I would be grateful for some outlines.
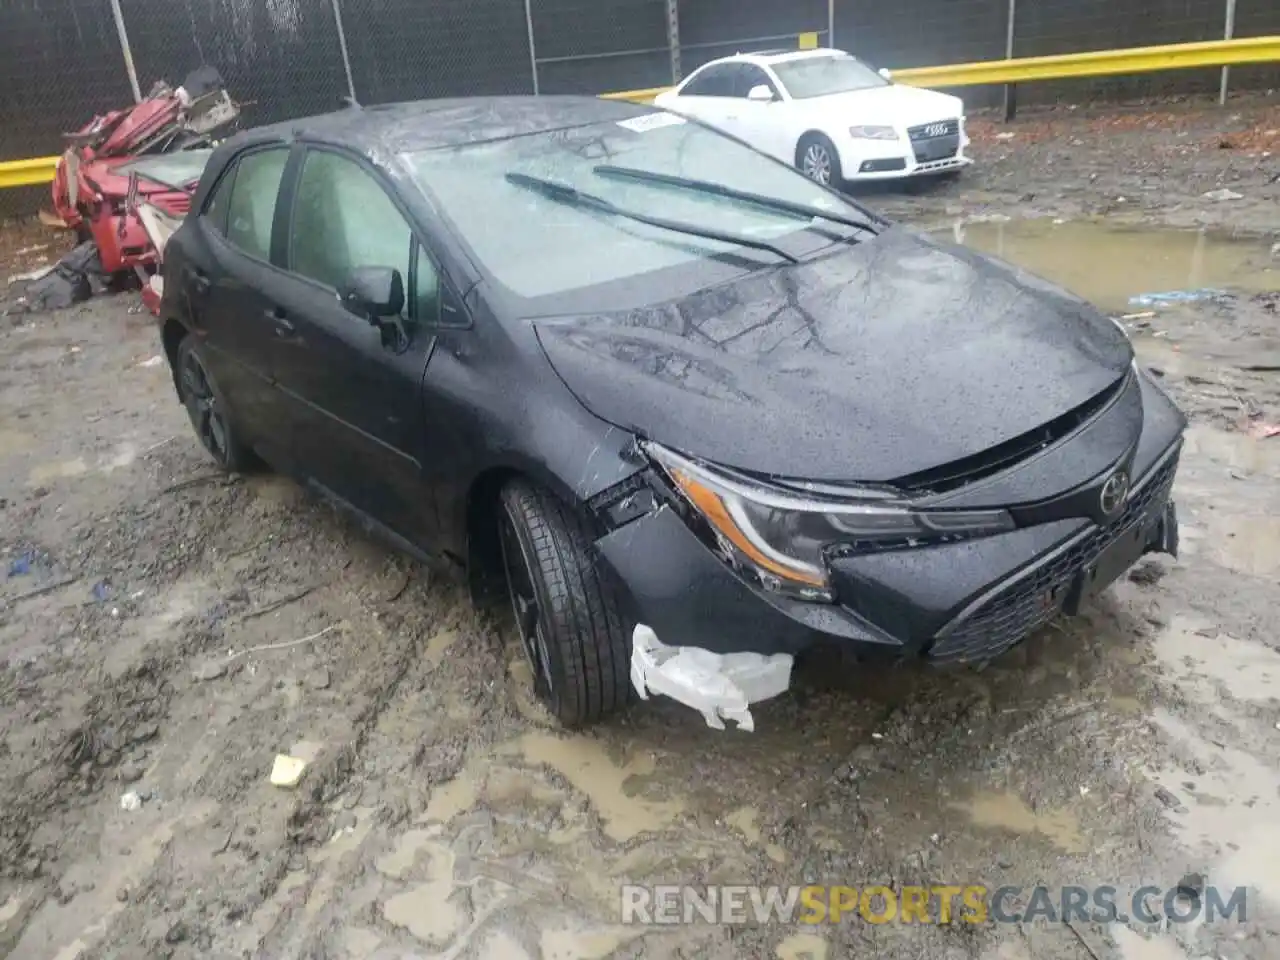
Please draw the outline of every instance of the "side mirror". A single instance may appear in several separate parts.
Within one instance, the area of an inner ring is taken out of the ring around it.
[[[883,79],[887,80],[891,80],[891,71],[886,68],[880,68],[876,71]]]
[[[747,100],[755,102],[771,102],[775,99],[771,88],[765,84],[760,84],[751,88],[748,93]]]
[[[403,309],[405,301],[403,278],[397,269],[383,267],[356,267],[338,292],[344,307],[350,312],[367,320],[371,325],[380,326],[385,318],[399,316]]]

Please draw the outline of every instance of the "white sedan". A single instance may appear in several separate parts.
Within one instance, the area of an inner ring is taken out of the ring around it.
[[[845,52],[829,49],[741,54],[707,63],[673,89],[656,97],[656,105],[717,127],[794,166],[819,183],[838,185],[842,181],[891,179],[926,174],[955,173],[972,161],[963,153],[969,142],[964,129],[964,106],[960,98],[934,91],[892,83],[884,71],[877,71]]]

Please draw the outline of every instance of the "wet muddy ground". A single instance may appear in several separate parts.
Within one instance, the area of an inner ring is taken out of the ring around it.
[[[506,628],[476,620],[458,583],[403,560],[278,476],[219,477],[203,457],[174,398],[152,326],[131,295],[104,298],[56,315],[0,320],[0,958],[533,958],[1033,958],[1152,960],[1280,957],[1280,650],[1273,619],[1280,603],[1280,438],[1262,436],[1280,417],[1280,234],[1280,189],[1240,151],[1215,147],[1169,155],[1149,205],[1096,223],[1083,219],[1138,174],[1099,151],[1154,157],[1179,131],[1139,126],[1099,142],[1091,118],[1064,118],[1050,132],[978,143],[979,165],[956,185],[868,199],[903,219],[1026,264],[1126,315],[1143,362],[1154,367],[1193,421],[1175,492],[1183,521],[1182,559],[1148,561],[1077,619],[1055,624],[980,672],[874,671],[810,664],[790,693],[757,709],[755,733],[709,731],[691,710],[656,700],[584,735],[559,732],[526,694],[527,672]],[[624,883],[1081,886],[1143,887],[1248,886],[1247,919],[1213,924],[880,924],[643,927],[619,925],[620,884]],[[1187,288],[1229,289],[1237,295],[1159,307],[1130,306],[1130,295]],[[267,780],[278,752],[311,761],[300,786],[283,790]],[[1197,143],[1245,122],[1211,112],[1182,118]],[[1198,199],[1228,180],[1248,203]],[[1280,117],[1261,103],[1257,129]]]

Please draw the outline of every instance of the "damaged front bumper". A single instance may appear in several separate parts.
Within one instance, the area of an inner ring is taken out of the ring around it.
[[[750,704],[785,691],[795,655],[818,643],[835,643],[862,659],[920,657],[939,663],[982,663],[1002,653],[1060,614],[1075,614],[1084,602],[1119,578],[1146,553],[1177,554],[1178,518],[1171,491],[1181,449],[1181,419],[1172,416],[1144,434],[1133,463],[1134,485],[1123,510],[1105,526],[1080,517],[1068,517],[978,539],[832,559],[835,603],[809,602],[766,589],[738,573],[699,538],[672,505],[659,496],[648,497],[595,543],[599,555],[626,589],[632,622],[640,624],[633,639],[632,681],[641,697],[664,693],[698,710],[713,728],[730,719],[751,730]]]
[[[789,686],[794,655],[819,642],[836,642],[865,657],[922,655],[934,662],[983,662],[997,656],[1061,613],[1075,614],[1084,600],[1104,590],[1146,553],[1177,554],[1178,531],[1176,508],[1166,489],[1154,491],[1145,509],[1102,540],[1096,528],[1076,533],[1046,550],[1042,538],[1025,538],[1026,561],[957,606],[941,628],[934,629],[945,595],[932,590],[934,578],[920,579],[914,596],[900,596],[892,608],[903,632],[892,633],[844,603],[812,604],[768,594],[743,580],[702,545],[668,506],[597,541],[602,556],[628,589],[637,626],[633,634],[631,682],[643,700],[653,693],[666,695],[697,710],[712,728],[723,729],[725,719],[748,731],[754,729],[749,705],[782,694]],[[909,622],[899,616],[906,607],[916,612]]]

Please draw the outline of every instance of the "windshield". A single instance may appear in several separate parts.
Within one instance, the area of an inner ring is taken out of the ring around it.
[[[698,237],[563,202],[513,181],[509,173],[553,181],[601,198],[623,210],[727,234],[767,241],[808,229],[811,221],[795,214],[769,210],[755,204],[673,185],[605,175],[594,168],[607,165],[711,182],[824,211],[835,211],[861,219],[866,214],[781,164],[715,132],[668,113],[652,113],[627,119],[488,142],[410,153],[405,158],[421,182],[484,267],[503,285],[521,297],[531,298],[567,292],[714,257],[731,256],[769,267],[780,262],[778,255],[721,240]],[[830,224],[823,223],[813,242],[830,243]]]
[[[113,171],[125,177],[135,170],[139,175],[160,184],[181,189],[200,178],[212,153],[212,149],[193,149],[173,153],[148,156],[129,161],[116,167]]]
[[[888,81],[867,65],[850,55],[811,57],[785,61],[771,64],[775,73],[793,99],[805,99],[889,85]]]

